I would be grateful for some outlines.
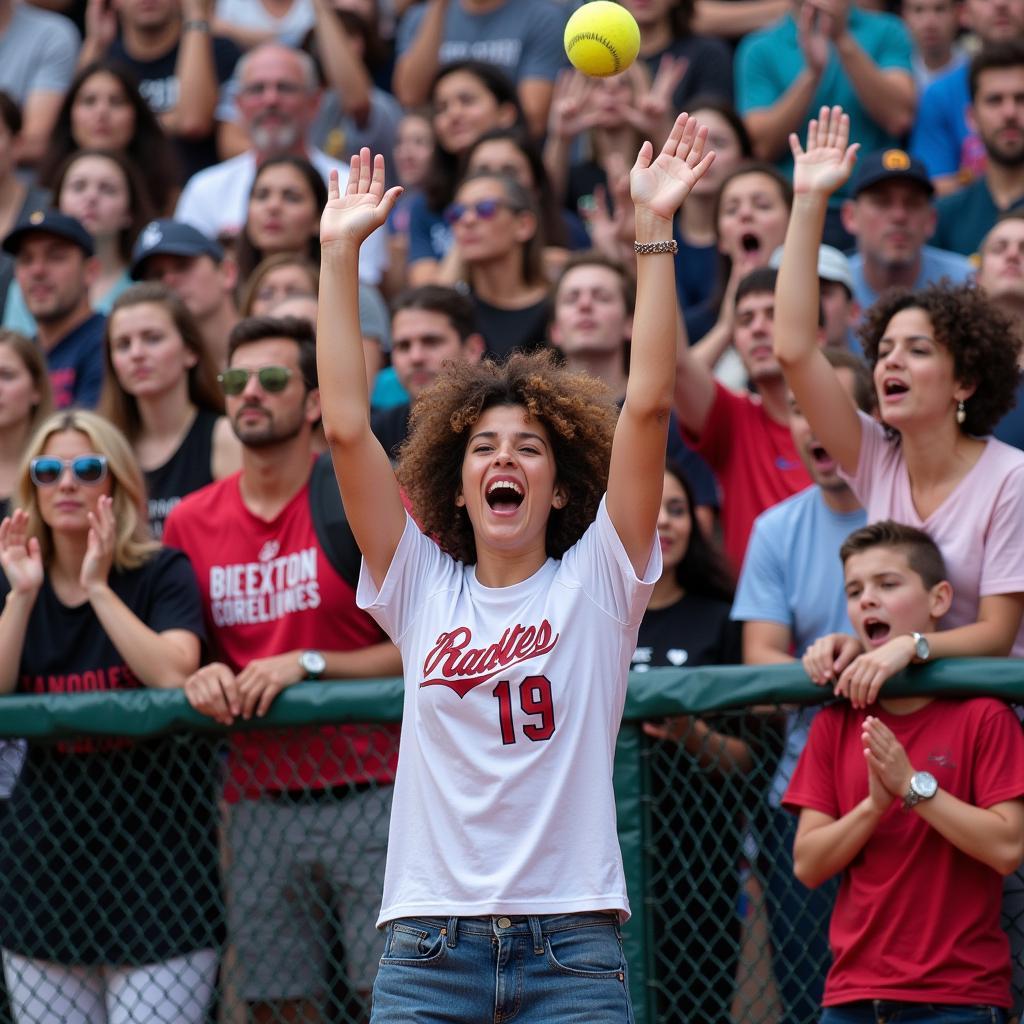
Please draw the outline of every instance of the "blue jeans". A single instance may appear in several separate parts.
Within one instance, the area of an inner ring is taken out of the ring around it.
[[[1002,1008],[978,1005],[964,1005],[911,1003],[882,1000],[871,1000],[824,1008],[820,1018],[821,1024],[983,1024],[1006,1024],[1007,1012]]]
[[[625,964],[616,916],[604,913],[573,914],[520,917],[402,918],[387,924],[384,953],[373,989],[371,1024],[437,1024],[478,1024],[482,1021],[514,1020],[516,1024],[633,1024]]]
[[[832,960],[828,939],[829,922],[839,884],[838,877],[811,891],[796,879],[793,870],[792,850],[797,818],[782,809],[769,810],[770,826],[761,840],[763,858],[767,863],[767,888],[766,897],[773,954],[772,965],[781,1004],[780,1024],[809,1024],[817,1018],[827,973]]]

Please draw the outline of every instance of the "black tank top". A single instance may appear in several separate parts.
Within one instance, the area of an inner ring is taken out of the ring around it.
[[[213,482],[212,470],[213,432],[220,413],[200,408],[192,425],[178,449],[162,466],[145,472],[150,524],[154,538],[161,541],[165,520],[175,505],[185,496]]]

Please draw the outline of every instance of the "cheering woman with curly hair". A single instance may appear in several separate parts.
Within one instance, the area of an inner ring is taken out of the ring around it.
[[[615,828],[612,758],[639,623],[662,564],[656,539],[678,323],[663,314],[663,296],[673,292],[672,218],[713,157],[704,153],[707,130],[681,114],[659,156],[645,143],[631,172],[639,267],[632,366],[623,408],[616,424],[614,400],[597,381],[559,368],[547,355],[513,355],[505,364],[451,365],[419,399],[395,480],[387,455],[371,433],[358,329],[357,267],[360,242],[386,219],[400,190],[384,191],[384,161],[365,150],[353,162],[344,196],[334,178],[323,219],[318,354],[325,430],[351,526],[364,556],[358,598],[401,648],[406,677],[405,708],[380,924],[388,926],[385,949],[374,989],[372,1020],[380,1024],[439,1014],[455,1024],[514,1014],[524,1024],[576,1020],[583,1005],[588,1022],[622,1022],[631,1018],[618,924],[629,912]],[[412,504],[413,517],[403,507],[399,480]]]
[[[865,653],[853,638],[827,637],[810,648],[803,661],[817,682],[832,682],[858,706],[872,704],[885,680],[911,663],[937,657],[1024,655],[1021,621],[1024,604],[1024,454],[988,436],[1015,399],[1019,341],[1009,321],[973,287],[938,285],[915,292],[889,292],[868,313],[861,333],[864,352],[873,370],[881,423],[859,411],[816,342],[818,307],[817,251],[829,196],[848,179],[856,158],[856,145],[849,145],[849,118],[839,107],[825,108],[809,125],[806,151],[793,134],[795,200],[776,288],[775,352],[799,406],[817,438],[835,459],[872,521],[892,519],[927,531],[942,551],[954,590],[953,604],[939,631],[922,637],[891,636],[883,620],[872,626],[872,650]]]

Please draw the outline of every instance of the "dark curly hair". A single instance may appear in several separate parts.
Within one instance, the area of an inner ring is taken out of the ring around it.
[[[611,393],[599,379],[558,366],[554,352],[544,349],[530,354],[514,353],[504,362],[450,363],[416,402],[411,413],[410,434],[400,451],[397,473],[420,527],[451,556],[469,565],[477,561],[473,528],[465,509],[454,506],[461,487],[463,459],[471,427],[486,409],[506,405],[521,406],[546,428],[551,442],[558,480],[568,499],[563,509],[552,509],[547,526],[546,547],[549,556],[560,558],[581,536],[594,519],[606,487],[612,439],[618,411]]]
[[[954,365],[954,376],[962,384],[975,387],[974,393],[965,403],[966,418],[961,428],[967,435],[986,436],[1015,404],[1019,374],[1018,359],[1021,343],[1009,319],[973,285],[956,285],[944,280],[917,291],[896,290],[885,293],[867,312],[859,332],[865,356],[873,372],[878,360],[879,344],[893,316],[906,309],[920,309],[929,316],[937,341],[951,353]]]

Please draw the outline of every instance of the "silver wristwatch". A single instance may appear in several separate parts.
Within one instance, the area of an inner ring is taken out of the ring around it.
[[[938,789],[938,782],[934,775],[925,771],[917,771],[911,777],[908,791],[903,800],[903,809],[910,809],[923,800],[928,800],[934,797]]]
[[[929,643],[925,636],[918,632],[913,632],[910,634],[914,644],[914,660],[917,662],[926,662],[930,659],[931,653]]]
[[[308,680],[317,680],[322,676],[326,668],[326,660],[321,652],[317,650],[304,650],[299,657],[299,664],[304,673],[304,678]]]

